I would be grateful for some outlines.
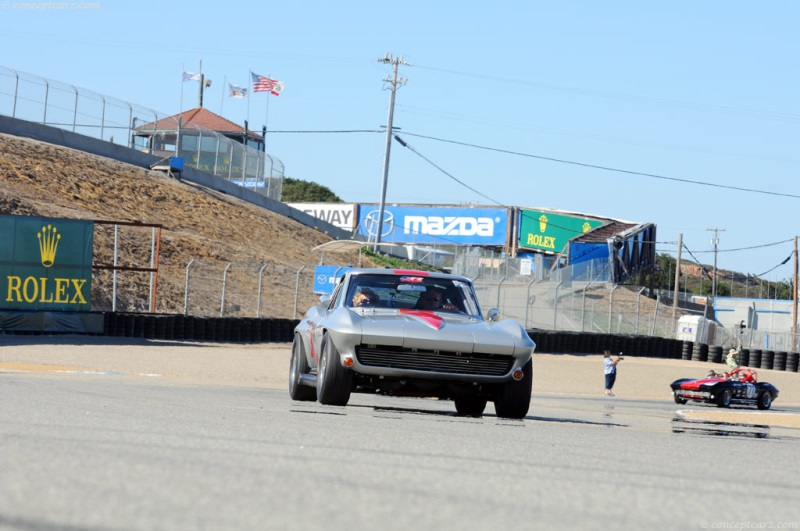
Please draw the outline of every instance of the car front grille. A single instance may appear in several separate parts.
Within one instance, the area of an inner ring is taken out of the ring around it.
[[[381,367],[429,372],[434,373],[449,373],[469,375],[494,376],[506,375],[512,367],[513,357],[502,355],[464,353],[448,351],[425,351],[417,349],[389,348],[372,348],[361,345],[356,348],[356,358],[361,365],[372,367]]]
[[[697,399],[705,399],[712,398],[711,392],[701,391],[678,389],[674,391],[676,395],[682,398]]]

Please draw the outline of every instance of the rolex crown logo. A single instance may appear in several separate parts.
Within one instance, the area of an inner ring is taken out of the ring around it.
[[[57,228],[48,224],[47,227],[42,227],[42,231],[36,235],[39,240],[39,245],[42,265],[45,267],[50,267],[54,264],[56,252],[61,235],[57,233]]]
[[[582,226],[582,230],[584,233],[589,232],[590,228],[591,230],[591,225],[590,225],[587,220]]]
[[[548,219],[546,215],[542,214],[539,218],[539,222],[540,232],[545,232],[546,230]]]

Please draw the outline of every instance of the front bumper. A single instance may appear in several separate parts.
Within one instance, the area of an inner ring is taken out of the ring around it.
[[[715,399],[714,395],[710,392],[706,391],[692,390],[678,389],[674,389],[673,392],[675,396],[682,399],[691,400],[702,400],[706,401]]]

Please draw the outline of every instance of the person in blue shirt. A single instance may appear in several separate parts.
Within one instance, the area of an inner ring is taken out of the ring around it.
[[[605,393],[606,396],[614,396],[612,390],[615,383],[617,372],[617,366],[620,361],[624,359],[623,357],[617,355],[616,359],[612,359],[612,356],[609,350],[605,350],[603,354],[604,356]]]

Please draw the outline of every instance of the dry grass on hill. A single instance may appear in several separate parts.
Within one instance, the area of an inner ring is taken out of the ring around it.
[[[193,259],[207,271],[214,270],[214,286],[200,290],[201,276],[197,276],[190,293],[192,313],[208,313],[220,310],[220,289],[216,284],[226,264],[232,263],[226,314],[251,317],[255,315],[252,300],[257,292],[259,264],[268,264],[264,278],[265,301],[261,316],[292,318],[293,314],[297,272],[304,266],[299,292],[298,313],[314,304],[313,271],[320,257],[310,249],[331,239],[327,235],[259,207],[185,181],[180,182],[163,174],[74,150],[29,139],[0,134],[0,214],[150,223],[163,225],[159,258],[157,309],[158,313],[182,313],[184,306],[184,290],[187,264]],[[121,227],[119,264],[149,268],[152,229]],[[122,273],[118,275],[117,310],[141,310],[147,309],[150,275],[146,273]],[[111,264],[113,260],[113,226],[95,225],[94,264]],[[112,282],[110,272],[95,271],[92,290],[93,307],[97,310],[111,310]],[[335,257],[343,264],[358,263],[358,252]],[[236,301],[236,297],[248,297],[248,302]]]

